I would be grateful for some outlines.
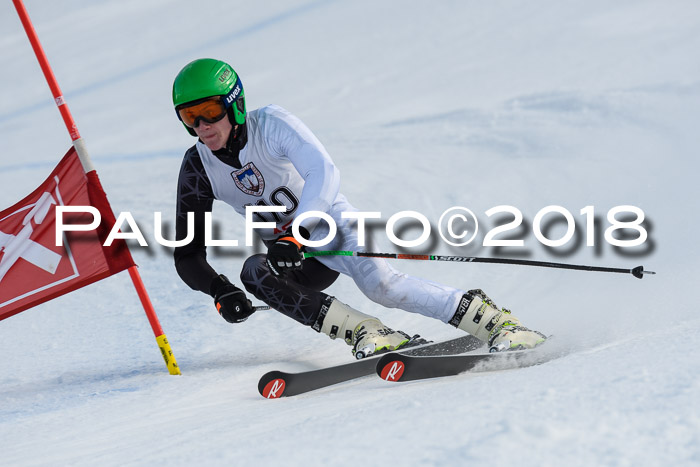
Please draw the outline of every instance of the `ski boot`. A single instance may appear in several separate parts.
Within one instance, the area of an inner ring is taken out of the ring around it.
[[[347,344],[353,347],[352,351],[355,358],[359,359],[427,342],[416,335],[412,337],[401,331],[395,331],[387,327],[378,319],[360,312],[330,296],[322,308],[321,313],[313,328],[327,335],[333,339],[340,337],[344,339]]]
[[[490,352],[496,352],[512,350],[519,350],[533,348],[544,342],[547,338],[544,334],[529,329],[521,325],[520,321],[512,315],[510,311],[504,308],[499,310],[496,304],[480,289],[469,290],[462,298],[456,313],[449,323],[456,327],[469,333],[488,344]]]

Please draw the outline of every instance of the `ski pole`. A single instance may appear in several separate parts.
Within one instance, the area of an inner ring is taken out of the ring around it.
[[[657,274],[652,271],[646,271],[642,265],[631,269],[603,267],[528,260],[484,257],[453,256],[437,255],[422,255],[387,253],[379,253],[348,251],[313,251],[304,253],[304,257],[308,258],[322,256],[349,256],[381,258],[438,261],[460,262],[477,263],[488,263],[509,264],[567,269],[589,271],[617,273],[628,273],[640,279],[646,274]]]

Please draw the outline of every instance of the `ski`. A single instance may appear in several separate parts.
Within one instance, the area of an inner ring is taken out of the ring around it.
[[[467,352],[481,348],[485,344],[471,335],[466,335],[457,338],[439,342],[429,343],[399,351],[324,368],[296,373],[291,373],[280,371],[271,371],[262,376],[259,381],[258,390],[262,396],[269,399],[299,395],[311,391],[373,374],[381,357],[391,355],[414,355],[418,356],[441,355],[452,355]]]
[[[470,371],[492,371],[519,368],[541,364],[564,355],[564,350],[552,344],[543,344],[533,349],[490,353],[477,353],[454,355],[437,355],[417,356],[398,353],[382,355],[377,362],[376,373],[383,379],[390,382],[403,381],[410,381],[447,376],[451,376]]]

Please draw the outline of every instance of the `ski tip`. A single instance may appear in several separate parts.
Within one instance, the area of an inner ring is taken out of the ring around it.
[[[266,374],[260,379],[258,387],[259,392],[265,399],[275,399],[284,396],[286,385],[286,381],[279,372],[275,371]]]
[[[387,359],[387,362],[385,364],[378,366],[378,373],[380,377],[386,381],[395,382],[400,380],[404,372],[405,368],[404,362],[399,359]]]

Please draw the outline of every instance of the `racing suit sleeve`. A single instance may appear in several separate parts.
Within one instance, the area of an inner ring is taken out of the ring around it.
[[[338,194],[340,186],[340,178],[339,171],[322,144],[305,124],[295,116],[279,107],[268,115],[265,131],[267,138],[266,143],[271,153],[279,157],[287,157],[305,181],[297,213],[313,211],[329,212]],[[312,217],[304,220],[299,224],[311,232],[319,221],[319,218]]]
[[[205,212],[211,212],[214,197],[211,185],[195,146],[192,146],[186,153],[179,173],[177,193],[177,209],[175,225],[176,239],[180,240],[186,238],[188,229],[187,220],[187,212],[194,212],[194,238],[189,244],[175,248],[174,257],[176,270],[181,279],[191,288],[210,295],[210,288],[213,278],[217,276],[216,272],[207,261],[204,231],[204,218]]]

